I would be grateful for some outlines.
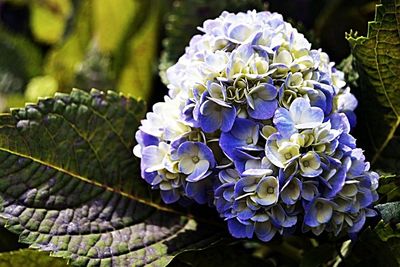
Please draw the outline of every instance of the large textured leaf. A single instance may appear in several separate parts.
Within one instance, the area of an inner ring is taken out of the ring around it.
[[[391,222],[393,222],[400,223],[400,201],[396,202],[390,202],[383,204],[376,205],[375,207],[381,214],[383,220],[388,223]]]
[[[357,68],[360,75],[360,92],[358,92],[360,99],[360,123],[359,127],[366,127],[366,132],[369,138],[369,146],[366,146],[368,153],[372,159],[372,163],[383,168],[389,168],[396,171],[400,171],[400,165],[398,159],[400,155],[400,78],[400,0],[381,0],[381,4],[377,5],[375,20],[369,23],[368,32],[368,37],[357,37],[353,34],[346,36],[352,47],[352,53],[356,62]]]
[[[95,90],[89,94],[79,90],[74,90],[70,95],[59,94],[52,98],[40,100],[37,105],[28,105],[22,109],[13,109],[12,114],[0,115],[0,218],[7,220],[6,227],[11,231],[20,233],[20,240],[34,248],[52,252],[52,255],[69,258],[77,265],[100,266],[122,266],[165,265],[178,253],[185,250],[208,245],[219,237],[214,228],[197,222],[189,216],[159,204],[152,197],[147,186],[138,175],[139,165],[132,155],[134,133],[145,108],[143,104],[131,98],[126,98],[110,91],[107,95]]]
[[[0,266],[3,267],[22,267],[20,266],[27,267],[64,267],[68,266],[66,261],[61,259],[51,257],[45,252],[40,252],[35,250],[29,249],[23,249],[19,250],[10,252],[0,253]]]

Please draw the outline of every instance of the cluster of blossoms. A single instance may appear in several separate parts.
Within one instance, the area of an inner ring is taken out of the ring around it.
[[[194,36],[179,62],[167,70],[169,94],[164,102],[155,104],[151,113],[143,120],[136,137],[138,144],[134,150],[135,155],[141,158],[142,177],[155,189],[159,189],[164,202],[171,203],[189,199],[214,206],[227,223],[232,236],[251,238],[255,236],[264,241],[270,240],[277,232],[283,235],[292,233],[298,228],[304,232],[311,231],[317,235],[324,231],[331,232],[336,235],[343,231],[350,233],[358,232],[364,224],[366,217],[376,215],[370,206],[377,198],[378,175],[370,170],[361,149],[356,148],[355,138],[349,133],[355,122],[354,110],[358,103],[343,80],[343,73],[335,69],[326,54],[320,50],[311,49],[311,44],[277,13],[250,11],[246,13],[232,14],[224,11],[217,19],[205,21],[201,30],[204,34]]]

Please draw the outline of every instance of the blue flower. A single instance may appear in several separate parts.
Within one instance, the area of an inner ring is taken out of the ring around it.
[[[248,103],[247,111],[250,116],[255,119],[260,119],[260,120],[272,118],[277,108],[278,102],[276,98],[278,91],[274,85],[273,85],[272,80],[268,83],[262,83],[251,89],[247,95],[247,105]]]
[[[204,132],[209,133],[214,132],[219,129],[224,132],[228,131],[231,129],[236,117],[236,108],[229,104],[224,101],[225,89],[220,85],[212,82],[209,86],[209,91],[207,91],[203,94],[198,117],[201,127]]]
[[[317,127],[323,123],[324,117],[324,113],[320,108],[316,107],[311,107],[309,102],[305,99],[301,98],[296,98],[290,106],[289,110],[282,108],[278,108],[275,113],[273,121],[276,127],[280,133],[284,136],[289,136],[294,133],[301,129],[311,129]]]
[[[315,152],[311,151],[309,151],[301,157],[299,161],[300,169],[300,174],[305,177],[315,177],[321,174],[322,173],[321,162],[319,155]]]
[[[267,140],[265,148],[265,152],[268,159],[276,166],[280,168],[285,168],[289,164],[301,156],[300,151],[301,146],[298,144],[284,138],[278,133],[274,133]]]
[[[206,21],[200,29],[204,34],[194,36],[179,61],[167,70],[169,94],[164,101],[154,105],[153,112],[148,113],[136,135],[137,145],[134,149],[134,154],[141,159],[141,175],[152,188],[159,190],[163,201],[167,203],[194,201],[201,204],[213,205],[225,221],[232,236],[239,238],[257,238],[266,242],[276,235],[291,235],[299,228],[317,235],[327,232],[337,235],[346,230],[351,236],[361,230],[367,217],[376,216],[373,205],[378,198],[377,190],[379,175],[371,170],[361,148],[357,148],[355,139],[350,132],[355,123],[354,111],[357,101],[344,81],[344,74],[336,69],[326,53],[312,49],[310,43],[278,14],[263,12],[250,11],[246,13],[232,14],[224,11],[219,18]]]
[[[292,205],[296,203],[301,196],[303,186],[301,182],[298,178],[294,177],[291,178],[282,188],[280,195],[281,198],[283,202],[284,203],[288,205]]]
[[[192,142],[188,141],[181,144],[177,150],[178,164],[179,171],[189,176],[185,179],[190,182],[196,182],[205,178],[212,172],[209,170],[215,167],[215,161],[214,156],[210,148],[208,148],[205,144],[198,142]]]
[[[322,198],[316,198],[310,203],[306,209],[304,220],[304,223],[308,226],[312,227],[316,227],[322,224],[329,222],[332,217],[334,209],[335,204],[332,202],[326,199]]]
[[[221,133],[219,144],[225,154],[233,161],[237,160],[239,161],[254,158],[251,154],[251,152],[256,151],[261,151],[264,149],[258,145],[259,133],[259,126],[256,122],[247,119],[237,118],[234,123],[232,128],[229,132],[225,132]]]

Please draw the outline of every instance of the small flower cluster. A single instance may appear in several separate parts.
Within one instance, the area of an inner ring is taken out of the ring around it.
[[[163,200],[168,203],[190,199],[202,204],[207,203],[214,206],[227,223],[232,236],[241,238],[257,236],[260,240],[269,241],[277,232],[283,235],[292,234],[298,227],[304,232],[311,231],[317,235],[325,231],[338,235],[342,231],[357,233],[364,224],[366,217],[376,215],[370,206],[377,198],[378,175],[370,170],[361,149],[356,148],[355,138],[349,133],[356,121],[353,111],[358,104],[343,79],[343,73],[335,69],[325,52],[312,49],[309,42],[277,13],[250,11],[246,13],[232,14],[224,11],[217,19],[205,21],[201,30],[204,34],[194,36],[180,60],[167,71],[170,91],[164,102],[155,104],[151,113],[143,120],[136,137],[138,143],[134,151],[136,156],[141,157],[141,172],[144,179],[155,189],[159,189]]]

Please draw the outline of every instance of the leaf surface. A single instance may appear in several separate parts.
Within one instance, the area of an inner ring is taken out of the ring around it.
[[[165,265],[177,254],[186,250],[207,246],[219,238],[215,227],[197,222],[185,213],[169,207],[162,206],[157,199],[151,195],[149,186],[139,177],[139,161],[132,156],[134,134],[145,109],[144,104],[110,91],[106,94],[94,89],[90,94],[74,89],[70,95],[58,94],[53,98],[47,98],[21,109],[14,109],[11,114],[0,115],[0,221],[6,221],[6,228],[20,234],[20,241],[30,244],[30,247],[46,251],[51,251],[53,255],[71,259],[75,265],[90,266],[126,266]]]
[[[396,202],[390,202],[383,204],[376,205],[375,207],[381,214],[382,218],[386,223],[393,222],[400,223],[400,201]]]
[[[366,128],[369,139],[366,147],[373,164],[381,166],[386,169],[389,168],[396,171],[400,171],[400,165],[398,159],[400,155],[400,67],[400,0],[381,0],[381,3],[377,5],[375,20],[369,23],[367,37],[358,37],[354,34],[349,34],[347,38],[352,48],[352,52],[360,77],[360,91],[356,92],[359,96],[360,103],[359,114],[360,125],[358,127]]]

